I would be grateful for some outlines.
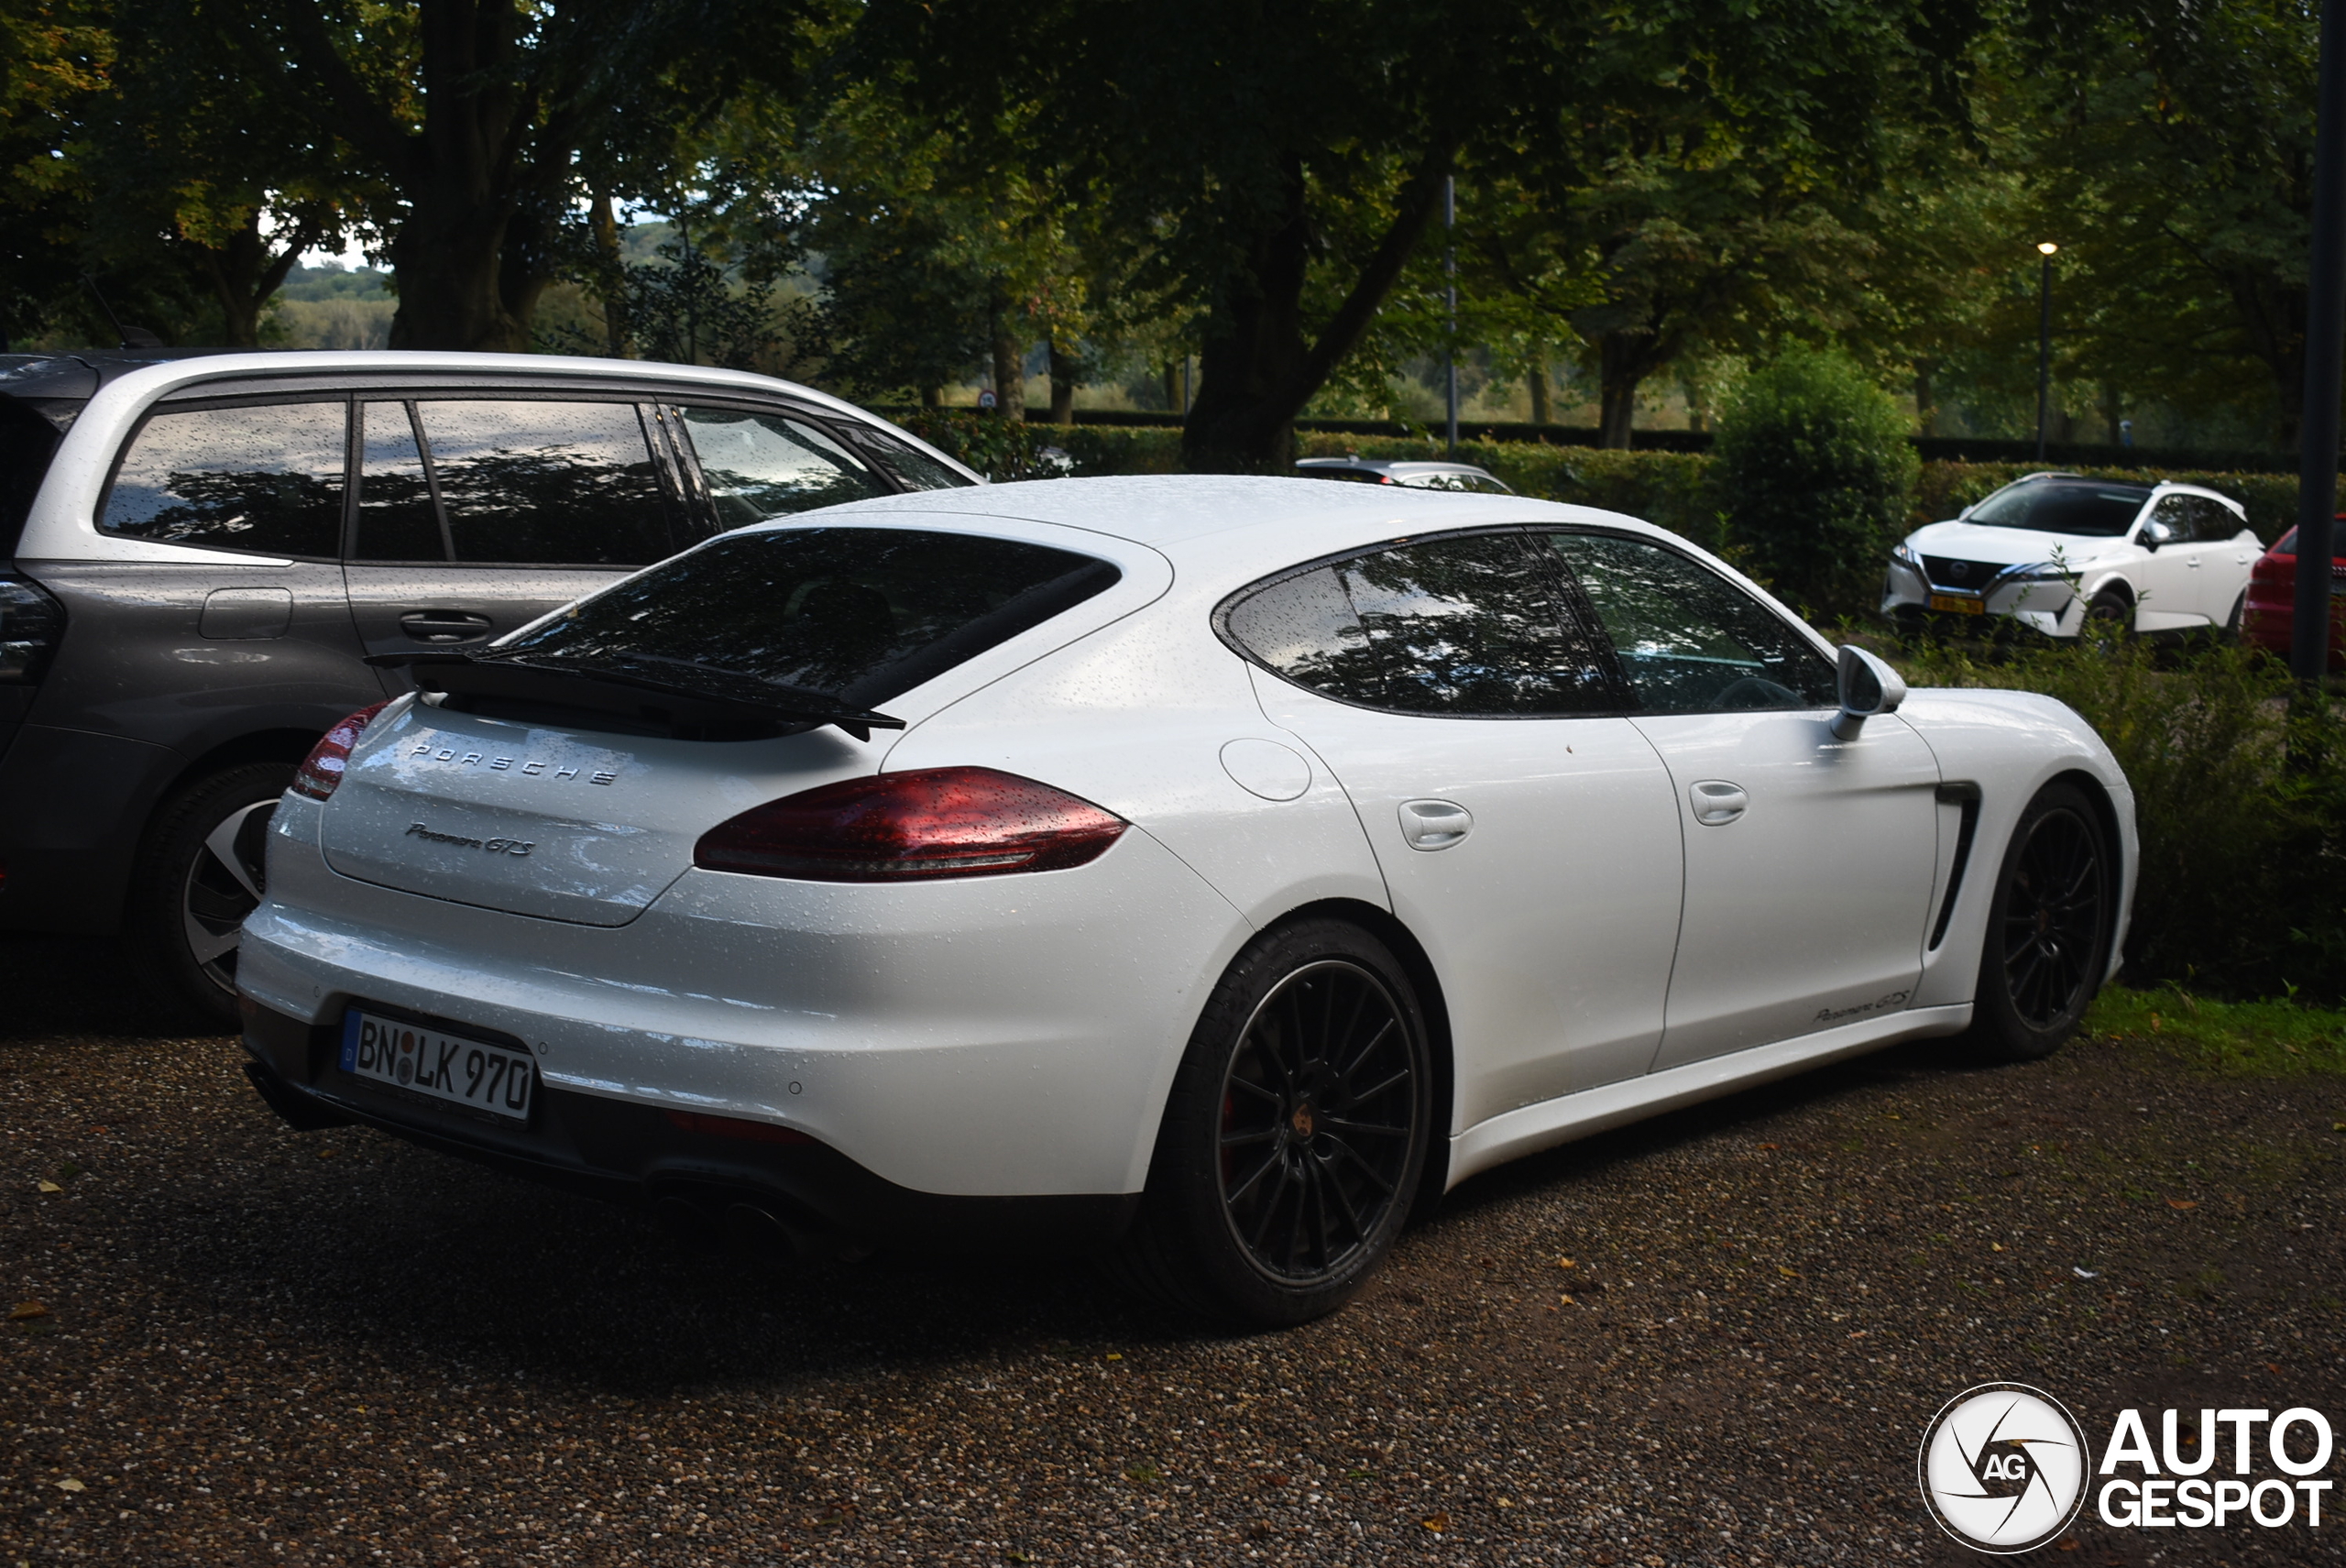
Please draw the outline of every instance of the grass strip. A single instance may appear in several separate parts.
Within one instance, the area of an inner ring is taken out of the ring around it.
[[[2286,1076],[2310,1072],[2346,1074],[2346,1011],[2304,1005],[2289,1000],[2228,1002],[2196,995],[2178,986],[2169,984],[2143,991],[2112,985],[2103,990],[2088,1014],[2083,1026],[2090,1034],[2154,1040],[2182,1047],[2204,1066],[2225,1075],[2258,1077]]]

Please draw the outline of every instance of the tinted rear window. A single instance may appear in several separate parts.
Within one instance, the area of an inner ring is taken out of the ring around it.
[[[564,618],[501,648],[536,663],[597,664],[652,674],[662,664],[697,664],[867,706],[884,702],[1108,588],[1122,574],[1107,561],[1027,543],[936,532],[857,528],[802,528],[726,536],[581,603]]]
[[[2083,482],[2039,481],[2012,486],[1988,498],[1965,520],[1975,523],[2083,536],[2116,536],[2124,533],[2151,495],[2150,488]]]

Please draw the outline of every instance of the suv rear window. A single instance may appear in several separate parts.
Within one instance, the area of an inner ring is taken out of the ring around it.
[[[560,619],[497,649],[533,663],[597,665],[651,674],[661,665],[689,665],[728,672],[865,707],[886,701],[1107,589],[1122,576],[1113,563],[1025,542],[927,531],[813,526],[728,535],[582,601]]]

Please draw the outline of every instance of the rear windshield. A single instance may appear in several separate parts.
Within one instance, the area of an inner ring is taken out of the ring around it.
[[[866,707],[886,701],[1108,588],[1121,577],[1118,567],[1094,557],[1026,543],[940,532],[817,526],[725,536],[582,602],[559,620],[498,649],[537,663],[603,666],[647,675],[683,664],[715,669]]]
[[[2073,481],[2035,481],[2008,487],[1982,502],[1964,520],[1973,523],[2081,536],[2117,536],[2124,533],[2152,493],[2148,487]]]

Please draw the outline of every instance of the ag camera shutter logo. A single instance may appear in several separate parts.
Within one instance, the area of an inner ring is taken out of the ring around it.
[[[2085,1501],[2088,1451],[2083,1429],[2063,1405],[2039,1389],[2013,1383],[1990,1383],[1966,1389],[1943,1407],[1926,1429],[1917,1461],[1922,1493],[1934,1519],[1950,1536],[1974,1550],[1994,1554],[2019,1553],[2042,1546],[2066,1530]]]

